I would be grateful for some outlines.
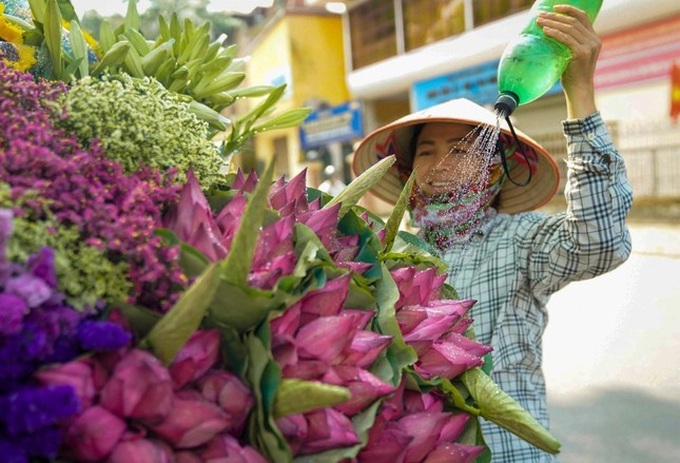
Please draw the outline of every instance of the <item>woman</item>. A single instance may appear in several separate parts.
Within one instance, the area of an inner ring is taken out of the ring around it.
[[[497,116],[467,100],[454,100],[400,119],[368,135],[355,151],[354,168],[357,175],[385,156],[396,154],[397,164],[374,188],[374,193],[386,200],[395,202],[405,181],[415,168],[415,186],[410,198],[412,218],[421,233],[438,251],[451,268],[448,281],[462,297],[478,300],[471,311],[478,340],[493,347],[490,371],[494,380],[548,428],[541,337],[548,321],[546,305],[551,295],[571,282],[591,278],[613,270],[627,259],[631,250],[630,236],[625,221],[632,202],[632,192],[626,177],[624,161],[614,148],[594,101],[594,71],[601,43],[584,12],[562,4],[551,13],[541,13],[538,22],[546,34],[569,46],[574,56],[561,79],[567,101],[567,120],[562,122],[568,148],[566,196],[567,211],[552,215],[531,211],[550,201],[559,184],[559,170],[549,154],[527,135],[517,131],[522,147],[516,150],[507,125],[496,133]],[[485,436],[495,462],[555,462],[554,458],[491,423],[483,423]],[[498,155],[497,145],[507,156],[507,173]]]

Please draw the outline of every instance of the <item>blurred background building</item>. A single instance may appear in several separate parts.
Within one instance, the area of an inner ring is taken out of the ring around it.
[[[270,8],[257,8],[257,19],[239,31],[242,55],[250,55],[246,73],[251,83],[288,83],[286,106],[310,106],[315,110],[299,130],[281,131],[256,136],[252,159],[242,158],[253,166],[275,155],[279,173],[292,175],[307,167],[309,184],[317,185],[324,179],[319,175],[326,165],[333,165],[347,183],[351,178],[349,163],[353,143],[374,129],[405,114],[454,98],[465,97],[491,108],[497,96],[496,74],[498,62],[505,45],[527,22],[532,0],[363,0],[339,2],[292,0],[274,2]],[[637,201],[674,201],[680,197],[680,128],[676,122],[680,109],[680,69],[673,73],[673,65],[680,67],[680,3],[676,0],[605,0],[594,26],[604,41],[596,76],[598,105],[622,154],[626,158]],[[559,161],[566,155],[560,123],[567,113],[559,84],[540,99],[515,111],[515,124],[545,145]],[[371,206],[384,210],[388,206],[373,198]]]

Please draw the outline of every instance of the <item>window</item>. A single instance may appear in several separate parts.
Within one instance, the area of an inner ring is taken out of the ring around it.
[[[407,51],[465,32],[465,0],[403,0],[405,31],[405,47]]]
[[[396,55],[397,51],[394,6],[393,0],[370,0],[352,9],[349,13],[350,30],[352,54],[352,68],[357,69],[378,62]]]
[[[473,14],[475,27],[504,17],[530,8],[535,0],[473,0]]]

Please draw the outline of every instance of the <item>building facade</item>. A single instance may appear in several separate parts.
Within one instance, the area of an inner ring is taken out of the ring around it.
[[[321,169],[330,164],[341,170],[345,181],[351,181],[349,165],[353,143],[382,125],[411,112],[454,98],[464,97],[491,108],[498,94],[496,79],[498,61],[506,45],[528,23],[531,0],[345,0],[346,11],[341,15],[328,13],[322,8],[325,1],[296,0],[284,2],[263,24],[254,39],[248,43],[247,77],[252,84],[287,82],[288,91],[279,108],[311,106],[314,112],[300,128],[256,135],[253,149],[260,163],[276,155],[278,173],[292,175],[307,167],[309,185],[319,185]],[[672,112],[680,103],[673,104],[673,92],[680,94],[680,73],[671,69],[680,67],[680,3],[676,0],[604,0],[594,26],[604,41],[596,73],[597,103],[627,163],[636,198],[680,198],[680,127]],[[567,115],[564,98],[559,84],[540,99],[519,108],[513,114],[515,125],[545,145],[559,161],[566,156],[560,121]],[[378,212],[389,211],[389,206],[369,196],[366,204]]]

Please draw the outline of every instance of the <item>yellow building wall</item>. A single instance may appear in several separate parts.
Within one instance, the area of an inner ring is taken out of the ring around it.
[[[346,83],[346,73],[343,44],[343,36],[342,21],[340,15],[324,16],[312,16],[292,15],[288,17],[291,42],[291,54],[294,84],[296,89],[295,97],[299,105],[311,99],[322,99],[332,106],[346,102],[350,96]]]
[[[341,16],[318,16],[293,14],[284,16],[266,29],[258,38],[252,50],[245,71],[248,86],[288,83],[286,93],[276,106],[277,113],[287,109],[303,107],[313,100],[324,101],[331,105],[341,104],[349,99],[349,93],[345,81],[345,72]],[[299,129],[295,127],[256,134],[253,140],[255,155],[260,162],[267,163],[275,155],[276,175],[290,178],[306,168],[316,173],[320,166],[305,163],[299,137]],[[255,101],[249,101],[251,107]]]

